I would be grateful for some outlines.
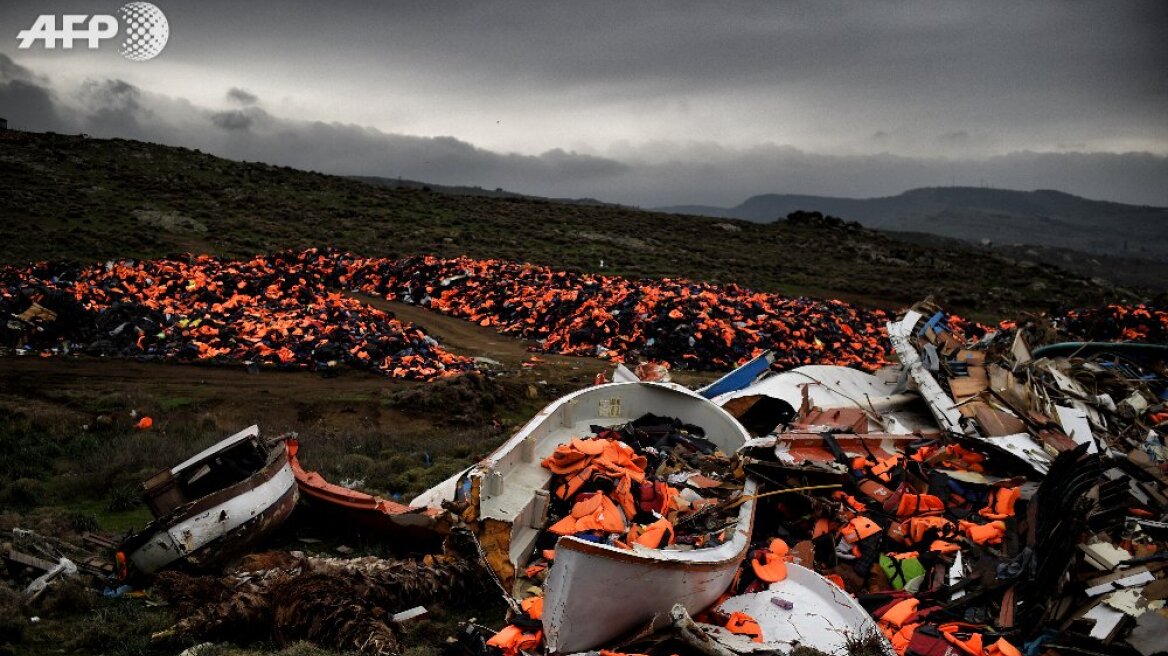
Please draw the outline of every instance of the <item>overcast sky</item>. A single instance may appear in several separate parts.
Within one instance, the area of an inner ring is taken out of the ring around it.
[[[183,2],[156,0],[170,23],[170,41],[157,59],[134,63],[119,56],[112,41],[98,50],[18,49],[16,35],[43,13],[115,14],[119,1],[38,0],[3,2],[0,12],[0,113],[14,126],[137,138],[203,149],[220,155],[328,171],[506,188],[540,195],[590,197],[645,206],[690,203],[731,205],[765,192],[858,196],[892,195],[913,187],[955,184],[1054,189],[1110,200],[1168,206],[1168,1],[983,0],[750,2],[555,1]]]

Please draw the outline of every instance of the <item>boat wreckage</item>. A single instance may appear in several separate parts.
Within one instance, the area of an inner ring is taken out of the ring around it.
[[[297,458],[301,444],[294,436],[287,440],[291,467],[304,505],[322,521],[341,526],[357,527],[373,536],[390,542],[409,546],[410,550],[437,552],[450,532],[453,518],[447,511],[437,507],[410,506],[329,482],[317,472],[306,471]]]
[[[128,538],[118,552],[119,566],[128,566],[132,573],[151,574],[163,568],[178,564],[205,570],[226,563],[230,558],[246,553],[286,519],[297,505],[298,493],[286,443],[281,437],[269,442],[260,438],[258,426],[254,425],[227,438],[169,469],[162,471],[145,482],[143,499],[157,519],[140,532]]]
[[[254,426],[162,474],[148,485],[160,519],[122,546],[137,571],[153,572],[175,564],[209,564],[211,552],[272,526],[296,493],[327,514],[347,513],[391,541],[442,545],[439,553],[408,560],[314,558],[289,552],[252,556],[213,583],[168,570],[155,585],[188,618],[157,637],[222,639],[233,625],[282,641],[300,638],[372,654],[397,653],[397,626],[422,612],[412,606],[496,593],[508,606],[508,624],[495,632],[471,623],[448,645],[451,655],[510,656],[535,653],[674,654],[818,653],[914,656],[1016,656],[1038,654],[1150,656],[1164,652],[1168,591],[1168,348],[1104,343],[1060,343],[1058,330],[1037,317],[970,337],[938,307],[922,302],[886,325],[895,362],[873,372],[816,364],[773,373],[764,354],[698,392],[670,383],[639,380],[628,371],[554,401],[489,456],[405,504],[335,486],[299,466],[296,441],[260,442]],[[261,498],[249,492],[264,477],[282,481]],[[243,460],[231,457],[235,444],[256,452]],[[266,519],[237,523],[238,508]]]
[[[568,395],[548,406],[495,452],[471,469],[413,500],[413,505],[462,505],[462,519],[477,526],[488,564],[508,593],[517,597],[533,583],[542,582],[542,636],[550,651],[569,653],[597,647],[634,629],[654,615],[679,603],[693,613],[708,607],[725,591],[746,555],[753,524],[755,481],[735,478],[731,457],[750,437],[730,415],[704,397],[681,386],[665,383],[624,382],[594,386]]]

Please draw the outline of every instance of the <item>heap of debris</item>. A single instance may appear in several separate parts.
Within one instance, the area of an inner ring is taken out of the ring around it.
[[[274,640],[280,647],[299,641],[309,641],[339,649],[379,656],[400,653],[396,626],[425,613],[422,604],[448,604],[480,593],[485,579],[476,561],[453,552],[414,560],[392,561],[370,556],[349,559],[310,557],[298,552],[277,552],[250,556],[224,577],[196,576],[166,571],[155,579],[154,592],[175,606],[180,622],[154,635],[154,640],[172,642],[192,637],[204,640]]]
[[[1036,320],[969,340],[931,303],[920,304],[887,326],[900,364],[869,380],[823,367],[802,368],[764,380],[721,401],[742,418],[764,397],[780,425],[747,449],[747,471],[780,492],[812,483],[838,485],[837,491],[785,493],[759,511],[770,518],[754,534],[757,555],[815,569],[854,596],[873,617],[892,650],[901,655],[922,656],[954,649],[972,656],[1016,655],[1021,653],[1150,654],[1162,652],[1168,593],[1168,377],[1164,368],[1168,348],[1117,344],[1038,344],[1040,339],[1057,339],[1057,330]],[[786,572],[768,571],[757,558],[745,568],[721,609],[744,607],[753,596],[806,597],[807,583],[786,583]],[[762,612],[751,636],[790,647],[772,607],[754,604]],[[732,648],[731,628],[711,627]],[[797,624],[798,600],[781,620]],[[779,410],[799,402],[799,410],[784,418]]]
[[[84,532],[80,537],[79,545],[51,536],[42,535],[30,529],[15,528],[2,535],[4,540],[0,544],[0,558],[13,578],[20,578],[30,581],[22,588],[25,601],[32,601],[39,597],[52,585],[61,580],[72,577],[83,576],[99,581],[108,579],[114,575],[114,564],[107,554],[118,544],[109,536],[92,532]]]
[[[449,354],[421,330],[336,291],[353,290],[420,305],[539,342],[544,351],[575,355],[595,355],[620,361],[632,350],[682,369],[726,369],[767,349],[775,350],[779,367],[819,362],[873,368],[886,359],[880,328],[883,312],[863,310],[842,302],[793,298],[686,280],[634,281],[619,277],[588,275],[502,261],[423,257],[394,260],[312,249],[236,261],[199,255],[146,261],[114,261],[82,268],[59,263],[0,269],[0,311],[7,321],[0,329],[0,347],[44,354],[78,352],[170,361],[251,362],[272,367],[321,369],[342,365],[379,371],[394,377],[425,379],[470,368],[471,362]]]
[[[297,554],[249,559],[223,579],[162,573],[154,584],[185,618],[156,638],[273,638],[281,644],[300,639],[376,655],[398,652],[398,623],[419,603],[442,603],[483,589],[496,590],[511,609],[507,625],[492,635],[470,626],[454,649],[477,656],[609,648],[662,656],[685,652],[718,656],[799,649],[906,656],[1061,654],[1122,656],[1162,654],[1168,616],[1168,346],[1064,341],[1068,330],[1125,337],[1159,336],[1164,314],[1138,308],[1063,315],[1053,323],[1034,317],[990,331],[964,322],[926,301],[884,327],[898,363],[872,373],[821,364],[750,378],[767,366],[763,358],[697,393],[669,383],[628,380],[579,390],[555,402],[484,460],[422,495],[413,507],[334,490],[271,453],[242,474],[254,475],[265,462],[282,473],[283,498],[295,498],[293,484],[332,504],[391,515],[396,526],[448,534],[448,553],[412,561],[310,558]],[[156,498],[169,498],[172,483],[195,502],[220,492],[191,485],[217,470],[203,460],[256,435],[253,427],[174,468],[149,488]],[[41,566],[50,580],[72,566],[25,547],[8,560]],[[202,520],[227,521],[235,506],[223,505],[223,515],[200,513]],[[241,481],[227,475],[216,482],[226,491]],[[149,535],[151,545],[167,542],[160,531]]]

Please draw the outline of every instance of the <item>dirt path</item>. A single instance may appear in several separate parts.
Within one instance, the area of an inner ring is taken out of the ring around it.
[[[579,356],[566,356],[533,352],[536,342],[501,335],[493,328],[480,326],[471,322],[409,304],[391,301],[363,294],[350,294],[356,299],[382,310],[394,313],[398,318],[421,326],[445,347],[456,354],[472,357],[480,356],[499,361],[509,370],[517,368],[534,355],[542,362],[536,362],[533,371],[555,377],[555,372],[570,370],[591,379],[602,370],[610,375],[614,366],[611,362],[599,358]],[[681,372],[673,373],[674,382],[692,386],[712,381],[722,374],[717,372]]]
[[[399,318],[421,326],[446,348],[460,355],[486,357],[499,361],[510,368],[530,359],[534,355],[545,361],[597,369],[609,366],[607,362],[596,358],[574,357],[532,353],[530,349],[536,346],[534,342],[501,335],[493,328],[480,326],[471,322],[439,313],[414,305],[392,301],[362,294],[350,294],[353,298],[382,310],[391,312]]]

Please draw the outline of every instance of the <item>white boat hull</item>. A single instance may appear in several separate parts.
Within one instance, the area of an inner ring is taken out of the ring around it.
[[[550,653],[572,653],[590,649],[635,630],[656,614],[666,613],[676,604],[682,604],[692,615],[712,605],[730,585],[748,549],[755,502],[749,501],[742,505],[733,538],[718,547],[689,551],[639,549],[631,551],[569,537],[561,538],[556,544],[556,560],[546,580],[543,621],[545,645]],[[756,489],[753,480],[748,480],[742,494],[753,495]]]
[[[122,548],[135,573],[150,574],[181,562],[196,568],[211,567],[243,552],[273,531],[292,513],[299,495],[286,444],[281,442],[273,446],[262,465],[245,478],[174,507],[123,543]],[[192,471],[205,470],[204,463],[215,460],[223,453],[247,439],[254,439],[259,432],[254,426],[212,447],[170,471],[185,476]]]
[[[762,630],[763,642],[753,642],[749,636],[733,634],[722,626],[702,625],[719,643],[737,653],[767,652],[788,654],[798,646],[811,647],[828,654],[846,656],[848,641],[870,637],[878,641],[885,653],[891,656],[895,653],[872,619],[855,598],[809,568],[793,563],[787,565],[787,578],[772,585],[765,591],[732,597],[719,605],[718,610],[724,613],[743,612],[754,618]],[[774,603],[775,599],[789,602],[793,607],[785,609]]]

